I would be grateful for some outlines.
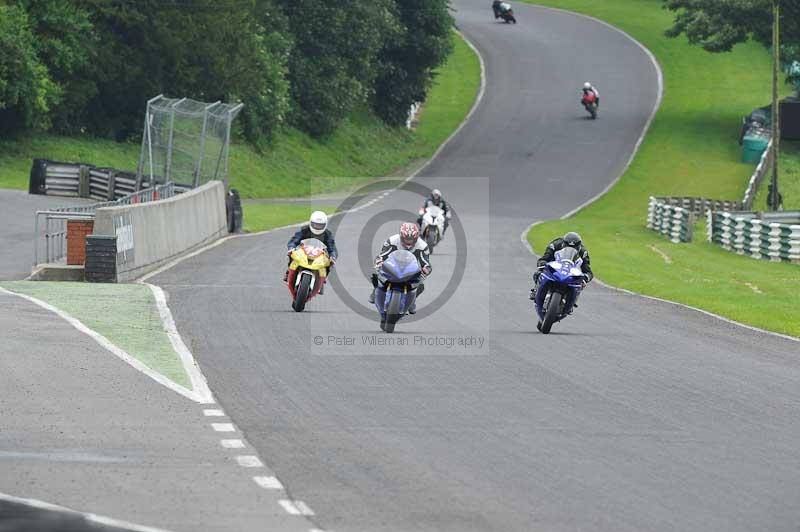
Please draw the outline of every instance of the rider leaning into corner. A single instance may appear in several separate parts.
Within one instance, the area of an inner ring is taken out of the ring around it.
[[[511,6],[507,2],[500,0],[494,0],[492,4],[492,8],[494,12],[495,19],[499,19],[501,15],[501,11],[507,11]]]
[[[590,93],[593,93],[595,97],[595,102],[598,109],[600,104],[600,96],[598,90],[591,84],[593,83],[586,81],[583,86],[581,95],[582,97]]]
[[[432,271],[427,243],[420,238],[419,226],[412,223],[403,223],[400,227],[399,233],[391,236],[385,241],[380,252],[375,259],[375,266],[376,272],[372,274],[371,279],[373,289],[369,297],[369,302],[374,304],[375,300],[375,291],[378,286],[378,279],[377,270],[388,257],[391,253],[399,249],[403,249],[412,252],[419,263],[422,272],[423,280],[429,276]],[[416,292],[417,298],[424,291],[424,285],[421,281]],[[416,314],[416,300],[409,309],[410,314]]]
[[[443,210],[445,215],[444,226],[442,232],[442,238],[444,235],[449,225],[449,220],[451,216],[450,208],[448,204],[444,199],[440,190],[438,189],[433,189],[429,197],[425,199],[423,205],[419,211],[419,215],[417,219],[417,225],[422,227],[422,222],[425,211],[431,205],[439,207]]]
[[[584,286],[593,279],[588,250],[583,246],[581,236],[575,232],[568,232],[563,237],[555,239],[549,243],[544,253],[537,262],[537,269],[533,276],[534,286],[531,290],[529,299],[535,300],[541,274],[542,271],[548,263],[555,260],[555,253],[560,250],[566,247],[571,247],[577,250],[579,256],[582,260],[581,268],[586,278],[583,284]],[[577,307],[577,298],[574,306]]]
[[[289,266],[292,262],[291,255],[295,248],[300,245],[301,241],[308,239],[315,238],[323,242],[327,248],[331,263],[327,273],[329,275],[338,256],[335,240],[331,231],[327,229],[328,221],[327,215],[321,211],[314,211],[311,215],[308,224],[301,227],[290,239],[287,244],[287,256],[289,256]],[[287,282],[289,272],[288,267],[282,281]],[[324,283],[320,288],[319,295],[324,294]]]

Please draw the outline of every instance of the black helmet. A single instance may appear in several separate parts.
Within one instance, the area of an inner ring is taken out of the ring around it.
[[[581,247],[582,241],[581,236],[575,232],[569,232],[564,235],[563,239],[566,245],[575,248]]]

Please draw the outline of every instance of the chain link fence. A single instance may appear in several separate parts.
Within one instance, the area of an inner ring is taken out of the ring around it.
[[[158,184],[173,182],[180,187],[196,187],[212,180],[227,181],[232,122],[244,104],[205,103],[186,98],[174,99],[159,95],[147,102],[141,151],[137,172],[137,191],[143,181]]]

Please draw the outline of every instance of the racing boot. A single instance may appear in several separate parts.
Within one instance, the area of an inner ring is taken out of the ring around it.
[[[374,304],[375,302],[375,289],[373,289],[373,290],[370,294],[368,299],[370,304]]]
[[[409,306],[408,313],[411,314],[416,314],[417,311],[416,306],[416,301],[415,301]]]

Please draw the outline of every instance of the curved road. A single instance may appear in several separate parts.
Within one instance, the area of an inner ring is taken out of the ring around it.
[[[800,344],[738,327],[690,310],[592,286],[583,297],[579,311],[548,336],[538,335],[527,294],[533,261],[518,236],[532,221],[560,216],[605,188],[623,169],[657,100],[657,72],[645,53],[623,35],[590,19],[518,4],[519,26],[494,24],[487,0],[458,0],[457,22],[487,60],[487,93],[472,120],[415,182],[442,188],[455,207],[468,239],[459,251],[452,231],[434,256],[434,273],[419,304],[434,302],[454,272],[464,271],[461,283],[441,309],[422,320],[401,323],[395,336],[376,334],[377,324],[346,306],[345,291],[364,304],[368,289],[357,260],[357,242],[365,226],[379,231],[362,237],[371,248],[394,227],[372,218],[389,209],[414,210],[420,200],[413,192],[399,191],[341,220],[337,233],[342,257],[335,275],[345,290],[331,290],[301,315],[293,313],[281,278],[288,230],[231,240],[154,278],[167,291],[179,327],[202,366],[220,403],[295,496],[307,502],[324,528],[341,531],[684,530],[710,531],[797,530],[800,514]],[[588,78],[601,87],[604,103],[600,121],[587,121],[577,102],[576,88]],[[407,338],[411,345],[363,345],[371,340]],[[446,341],[472,339],[477,344],[461,348],[447,346]],[[445,345],[414,345],[416,338]],[[336,346],[350,337],[355,345]]]

